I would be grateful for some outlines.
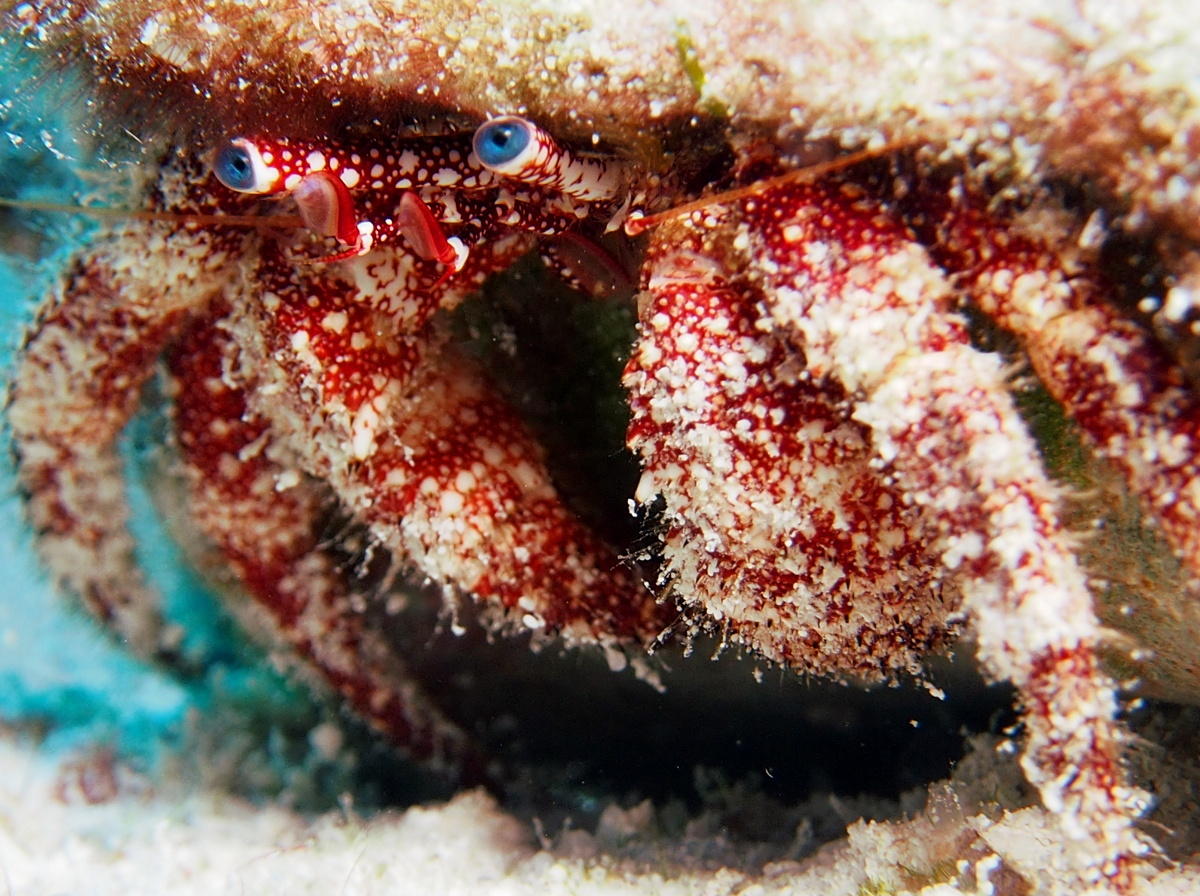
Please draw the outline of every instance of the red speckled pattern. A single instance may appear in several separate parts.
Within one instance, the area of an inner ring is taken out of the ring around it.
[[[919,668],[919,659],[942,641],[957,596],[953,588],[943,589],[938,570],[926,551],[927,536],[912,508],[870,466],[869,432],[849,417],[852,407],[835,384],[822,384],[802,369],[802,359],[782,338],[758,328],[763,294],[749,284],[715,276],[698,281],[672,280],[697,242],[666,239],[648,260],[653,299],[643,310],[642,339],[625,373],[634,417],[628,442],[643,458],[645,472],[639,492],[664,496],[668,522],[664,549],[668,579],[681,594],[726,624],[747,646],[796,668],[813,671],[839,670],[869,678]]]
[[[411,193],[428,207],[447,237],[457,237],[466,248],[499,238],[512,229],[549,235],[563,232],[592,215],[602,219],[616,210],[611,202],[586,202],[537,183],[529,184],[516,179],[500,177],[482,166],[472,152],[470,135],[439,137],[405,137],[387,145],[363,143],[305,142],[262,136],[248,140],[270,173],[271,186],[265,192],[289,192],[314,172],[333,173],[349,191],[355,206],[358,227],[370,233],[369,241],[347,250],[346,255],[358,254],[372,247],[405,241],[398,210],[402,193]]]
[[[1029,698],[1025,719],[1029,734],[1023,767],[1048,804],[1070,817],[1087,845],[1079,851],[1080,864],[1119,887],[1131,886],[1129,862],[1139,847],[1127,820],[1134,807],[1130,792],[1112,772],[1118,766],[1113,685],[1100,671],[1093,651],[1100,638],[1085,577],[1057,515],[1057,489],[1042,470],[1038,453],[1007,392],[1000,360],[972,349],[962,320],[954,313],[943,275],[883,206],[854,188],[827,183],[784,188],[747,203],[746,220],[751,246],[764,257],[762,281],[773,294],[772,318],[797,333],[808,358],[857,396],[855,418],[870,426],[875,448],[896,481],[942,535],[943,565],[961,572],[964,606],[973,621],[981,661],[992,674],[1012,680]],[[1044,675],[1048,657],[1073,656],[1069,676]],[[1079,770],[1073,780],[1054,773],[1064,766]],[[870,356],[861,344],[861,330],[871,333]]]
[[[1081,878],[1128,890],[1140,843],[1131,826],[1140,802],[1121,777],[1113,686],[1095,661],[1100,634],[1085,576],[1057,516],[1058,493],[1009,394],[1001,358],[974,349],[957,306],[961,290],[1027,344],[1031,364],[1064,407],[1119,465],[1193,565],[1194,410],[1175,368],[1099,302],[1100,279],[1070,264],[1070,248],[1023,237],[1020,222],[910,193],[903,202],[883,202],[874,186],[827,180],[779,182],[657,227],[647,256],[639,342],[625,372],[634,415],[628,439],[646,465],[637,500],[663,499],[662,602],[559,501],[535,439],[470,361],[452,346],[440,314],[533,245],[533,232],[608,221],[613,209],[503,184],[494,195],[423,186],[426,208],[471,251],[454,276],[393,238],[335,264],[320,264],[314,240],[143,223],[114,233],[78,260],[78,277],[46,308],[23,356],[10,413],[43,552],[67,582],[145,653],[163,652],[153,604],[132,562],[111,442],[161,349],[172,358],[181,443],[198,519],[276,630],[363,714],[415,753],[478,768],[470,742],[436,712],[360,619],[360,595],[315,536],[331,506],[353,516],[380,548],[430,582],[484,599],[491,624],[604,647],[611,659],[633,655],[677,623],[676,600],[693,629],[718,628],[749,649],[800,670],[879,677],[918,669],[922,656],[968,625],[988,673],[1014,683],[1026,701],[1024,770],[1073,843]],[[160,181],[161,207],[210,212],[244,207],[187,166],[166,164]],[[354,185],[355,213],[384,233],[395,193]]]
[[[1160,520],[1164,533],[1192,569],[1200,569],[1200,402],[1156,341],[1101,298],[1109,286],[1071,244],[1056,246],[1015,229],[995,226],[973,203],[952,204],[937,196],[920,195],[912,199],[943,236],[933,253],[941,263],[964,271],[963,288],[998,324],[1018,334],[1041,381],[1107,458],[1121,469],[1132,489]]]
[[[1024,768],[1049,807],[1063,816],[1084,878],[1129,889],[1132,861],[1142,848],[1130,824],[1139,803],[1120,775],[1113,685],[1101,671],[1094,652],[1100,636],[1086,579],[1056,513],[1058,494],[1008,393],[1001,358],[973,349],[950,282],[902,220],[863,187],[828,179],[814,184],[787,182],[661,228],[651,248],[641,315],[642,340],[627,371],[635,415],[629,440],[647,464],[638,499],[663,495],[667,519],[664,579],[740,640],[797,668],[881,671],[915,667],[920,653],[940,640],[961,604],[987,672],[1015,683],[1026,699]],[[994,267],[1026,264],[1026,245],[995,238],[987,248]],[[1072,376],[1088,375],[1078,356],[1065,362]],[[1001,225],[980,219],[968,232],[998,231]]]
[[[264,226],[261,233],[204,223],[137,222],[104,235],[79,257],[64,290],[48,302],[21,357],[10,415],[41,551],[63,582],[138,653],[170,660],[174,639],[134,561],[115,440],[162,354],[170,360],[169,388],[195,524],[212,541],[257,608],[239,614],[290,647],[354,708],[399,746],[467,781],[484,781],[486,763],[467,737],[432,706],[408,675],[402,658],[364,620],[387,595],[372,594],[322,536],[331,514],[351,514],[374,546],[419,580],[482,599],[490,625],[604,648],[612,664],[628,646],[653,643],[674,615],[644,587],[637,572],[561,504],[532,435],[469,360],[449,346],[439,314],[533,247],[528,228],[558,230],[588,215],[587,204],[525,191],[512,201],[503,184],[470,198],[451,183],[431,187],[430,204],[448,231],[469,227],[476,244],[458,271],[413,256],[401,239],[338,263],[313,263],[321,250],[313,235]],[[231,193],[185,158],[165,160],[154,198],[155,208],[208,215],[242,213],[257,200]],[[456,138],[421,141],[423,159],[450,159]],[[389,194],[382,189],[355,198],[357,209],[383,213]],[[460,206],[492,216],[472,223],[452,220]]]

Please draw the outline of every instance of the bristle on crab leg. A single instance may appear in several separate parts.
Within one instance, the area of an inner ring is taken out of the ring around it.
[[[661,496],[663,557],[660,579],[686,607],[720,622],[734,642],[795,670],[820,675],[849,674],[871,682],[896,673],[918,673],[923,657],[940,646],[948,632],[947,612],[958,604],[954,582],[941,575],[918,510],[904,503],[900,489],[886,485],[872,467],[869,434],[852,418],[844,393],[802,374],[788,335],[758,326],[763,293],[713,262],[695,231],[670,222],[656,230],[645,263],[649,286],[641,307],[640,338],[624,372],[632,413],[628,444],[642,458],[643,476],[634,498],[642,504]]]
[[[138,655],[171,657],[174,637],[162,624],[156,596],[146,587],[134,557],[121,466],[115,447],[116,439],[135,409],[159,351],[175,333],[188,311],[207,302],[219,287],[218,270],[230,263],[230,251],[244,237],[230,232],[168,230],[163,224],[137,221],[115,231],[79,258],[62,294],[40,316],[20,358],[9,399],[8,417],[18,458],[18,480],[28,495],[27,508],[48,568]],[[146,251],[157,251],[164,262],[132,269],[128,259],[144,257]]]
[[[445,773],[453,769],[464,783],[477,784],[487,781],[485,764],[469,736],[442,715],[414,683],[402,660],[373,628],[365,610],[371,597],[357,592],[351,576],[341,568],[345,561],[320,544],[331,496],[313,481],[276,464],[267,421],[247,409],[244,392],[228,383],[224,372],[238,363],[228,333],[204,318],[191,324],[172,345],[168,359],[172,377],[190,386],[176,390],[176,422],[195,524],[216,545],[252,598],[238,615],[254,629],[268,629],[276,642],[289,644],[362,717],[372,723],[413,757]],[[228,309],[213,309],[219,318]]]
[[[196,212],[169,212],[158,210],[135,210],[98,206],[74,205],[0,197],[0,207],[22,211],[49,212],[85,216],[99,219],[124,222],[141,221],[152,222],[156,221],[197,226],[209,226],[279,230],[311,225],[299,216],[285,215],[268,215],[207,214]]]
[[[348,481],[331,474],[344,493],[370,495],[370,501],[356,508],[383,542],[401,545],[418,570],[440,584],[454,586],[507,612],[511,621],[539,632],[561,635],[568,644],[617,644],[622,638],[651,644],[668,622],[633,570],[563,506],[544,467],[538,445],[509,407],[471,371],[468,361],[447,349],[431,349],[425,362],[415,369],[411,398],[405,401],[403,418],[393,418],[392,438],[380,441],[367,466]]]
[[[972,349],[964,322],[951,312],[946,278],[880,205],[846,184],[789,185],[744,202],[739,240],[761,279],[773,325],[794,335],[812,376],[832,378],[858,399],[855,418],[870,427],[882,468],[940,530],[943,562],[961,576],[965,608],[972,619],[982,663],[992,675],[1013,681],[1025,700],[1028,737],[1022,766],[1071,841],[1083,876],[1125,890],[1131,886],[1131,859],[1144,850],[1131,825],[1138,811],[1134,792],[1121,780],[1114,686],[1100,670],[1095,653],[1100,636],[1084,574],[1056,517],[1056,491],[1005,387],[1001,361]]]
[[[905,149],[908,145],[903,141],[841,155],[827,161],[804,166],[767,178],[724,190],[647,215],[637,210],[631,211],[622,225],[627,235],[636,236],[672,220],[680,220],[698,212],[709,212],[716,206],[726,206],[792,184],[811,183],[831,174],[870,160],[888,157]]]
[[[433,582],[476,596],[514,625],[562,635],[567,642],[615,645],[622,637],[650,644],[668,624],[669,617],[628,566],[564,506],[553,486],[535,437],[467,359],[452,349],[428,321],[430,309],[456,301],[457,290],[442,282],[413,295],[404,271],[361,258],[325,271],[289,269],[280,257],[268,253],[259,277],[270,303],[242,302],[231,317],[245,344],[261,354],[246,360],[247,368],[277,380],[254,392],[253,408],[274,423],[275,431],[297,433],[291,446],[305,471],[329,482],[359,520]],[[492,242],[471,260],[490,268],[487,254],[512,251]],[[469,268],[461,280],[467,289],[482,276]]]
[[[1072,257],[1071,247],[1050,246],[1040,239],[991,224],[983,213],[965,204],[947,205],[935,218],[943,236],[935,258],[964,272],[961,283],[981,309],[1020,338],[1035,372],[1046,388],[1124,476],[1194,575],[1200,576],[1200,404],[1185,379],[1152,337],[1103,299],[1104,280],[1086,259],[1067,271],[1061,259]]]

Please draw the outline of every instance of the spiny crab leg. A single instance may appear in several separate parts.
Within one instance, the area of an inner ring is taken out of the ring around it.
[[[176,390],[176,419],[180,448],[190,488],[191,512],[198,527],[215,544],[252,599],[236,614],[254,630],[269,629],[276,643],[288,643],[358,713],[414,757],[447,774],[453,770],[466,784],[487,781],[484,761],[469,737],[437,710],[414,683],[401,658],[373,627],[368,614],[373,596],[355,593],[354,583],[343,570],[346,558],[337,557],[320,541],[332,497],[313,481],[279,466],[267,421],[247,408],[244,389],[230,385],[225,371],[240,366],[228,332],[213,323],[229,311],[219,304],[211,316],[192,322],[173,344],[167,357],[173,379],[188,386]]]
[[[925,201],[925,211],[942,236],[933,254],[937,260],[960,271],[961,285],[984,312],[1021,339],[1035,373],[1099,449],[1121,471],[1191,571],[1200,577],[1200,402],[1151,336],[1101,298],[1103,280],[1091,264],[1082,259],[1070,270],[1061,259],[1071,257],[1070,247],[1052,246],[1012,228],[998,228],[969,203],[944,203],[940,210]]]
[[[667,224],[655,233],[645,263],[649,291],[641,312],[641,336],[624,373],[632,411],[628,445],[643,458],[643,475],[634,499],[644,504],[659,494],[663,503],[661,584],[668,585],[683,605],[719,622],[735,643],[800,672],[823,675],[848,674],[869,681],[920,670],[922,658],[944,643],[958,598],[954,582],[940,573],[918,509],[906,504],[898,486],[884,484],[873,468],[869,432],[853,419],[844,393],[804,375],[786,334],[759,327],[763,294],[704,252],[702,235],[679,224]]]
[[[191,309],[202,306],[220,291],[224,268],[230,264],[245,237],[229,231],[179,230],[154,221],[138,221],[119,229],[80,257],[62,295],[42,312],[20,358],[9,397],[8,416],[17,453],[19,482],[28,495],[28,511],[47,564],[98,619],[111,627],[139,656],[173,657],[175,636],[163,627],[156,598],[145,585],[134,556],[115,440],[138,404],[141,390],[152,373],[155,359]],[[141,256],[150,245],[170,262],[131,269],[127,259]]]
[[[330,483],[349,509],[378,537],[433,581],[488,601],[510,624],[559,634],[569,643],[597,643],[614,648],[624,638],[651,644],[671,621],[635,573],[564,507],[551,483],[535,439],[509,407],[427,321],[431,301],[456,301],[445,285],[422,292],[418,300],[402,288],[395,311],[386,303],[392,279],[404,284],[405,275],[367,257],[320,271],[296,271],[269,254],[259,277],[270,303],[242,302],[232,313],[232,323],[254,353],[244,359],[250,370],[269,373],[270,381],[252,393],[252,407],[274,423],[274,431],[297,434],[288,445],[301,469]],[[466,271],[464,289],[479,281],[483,271]],[[482,251],[473,257],[490,270]]]
[[[1014,682],[1025,700],[1028,737],[1021,765],[1073,843],[1079,867],[1087,877],[1127,890],[1131,885],[1131,861],[1145,850],[1131,824],[1140,810],[1134,792],[1122,780],[1114,687],[1100,669],[1095,649],[1101,638],[1084,575],[1056,515],[1057,490],[1043,472],[1038,450],[1027,433],[1007,391],[1000,359],[972,349],[964,321],[948,311],[952,302],[944,277],[884,208],[847,185],[823,184],[784,186],[743,203],[738,236],[767,295],[769,317],[801,345],[810,375],[834,379],[859,400],[854,417],[870,427],[881,466],[939,530],[943,561],[962,581],[964,605],[973,622],[983,666],[993,675]]]

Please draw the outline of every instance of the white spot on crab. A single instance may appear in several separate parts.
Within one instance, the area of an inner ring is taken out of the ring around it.
[[[451,269],[456,272],[462,270],[466,262],[469,255],[469,248],[457,237],[452,237],[446,240],[455,253],[455,257],[451,265]]]
[[[376,436],[381,420],[390,400],[390,395],[386,388],[391,382],[386,382],[379,387],[382,391],[357,411],[351,425],[351,448],[354,459],[362,460],[374,453],[376,446]]]
[[[395,167],[404,173],[410,174],[416,170],[420,162],[420,158],[413,150],[406,149],[395,163]],[[391,161],[389,156],[389,162]]]
[[[301,478],[299,472],[293,469],[287,469],[282,472],[276,477],[275,486],[275,490],[278,492],[286,491],[299,485]]]
[[[947,546],[942,558],[944,565],[949,569],[957,569],[964,559],[975,560],[982,556],[985,546],[982,536],[977,533],[968,533],[947,538]]]
[[[344,331],[348,323],[348,315],[342,311],[331,311],[326,314],[321,322],[321,326],[326,329],[339,334]]]
[[[1167,292],[1165,304],[1162,309],[1162,314],[1169,323],[1180,323],[1191,309],[1195,308],[1197,304],[1191,290],[1178,286],[1174,286]]]
[[[351,429],[351,449],[353,457],[357,460],[364,460],[373,453],[375,446],[375,434],[379,421],[378,414],[372,406],[368,404],[361,408],[355,416]]]
[[[818,241],[813,241],[806,244],[804,251],[804,261],[806,265],[817,266],[822,264],[826,261],[830,254],[830,247],[827,243]]]
[[[442,512],[449,515],[461,512],[465,505],[465,497],[459,492],[451,490],[446,490],[440,493],[439,506]]]
[[[782,230],[782,236],[785,242],[789,244],[795,244],[801,242],[804,237],[804,228],[800,225],[795,223],[791,223],[784,226]]]

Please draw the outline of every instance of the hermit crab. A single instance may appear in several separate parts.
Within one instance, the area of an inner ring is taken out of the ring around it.
[[[367,527],[375,540],[429,581],[493,602],[500,625],[546,630],[572,643],[598,643],[618,653],[626,643],[649,645],[664,628],[669,617],[630,568],[560,504],[529,431],[447,339],[436,312],[456,304],[488,275],[530,249],[527,233],[563,231],[612,204],[614,187],[602,161],[578,161],[536,129],[531,132],[562,160],[549,179],[545,149],[526,163],[533,183],[503,177],[480,165],[468,138],[414,138],[381,148],[233,140],[215,155],[216,176],[183,158],[163,168],[157,204],[173,211],[210,215],[246,205],[238,193],[290,192],[313,234],[346,239],[341,251],[315,263],[278,238],[153,222],[133,222],[80,257],[63,290],[45,306],[16,373],[9,411],[30,511],[45,556],[86,605],[141,654],[166,657],[173,647],[134,563],[121,496],[105,485],[114,476],[114,442],[162,354],[167,358],[180,449],[197,526],[223,553],[281,638],[313,663],[356,708],[419,757],[463,759],[466,739],[407,683],[401,662],[362,621],[353,583],[333,546],[319,543],[333,502]],[[147,248],[174,265],[142,266],[133,261]],[[349,190],[362,183],[367,199],[355,199]]]
[[[185,157],[164,166],[155,204],[170,211],[208,215],[244,212],[241,194],[291,196],[305,225],[299,239],[152,221],[132,223],[80,257],[61,294],[45,306],[21,360],[8,410],[41,549],[71,588],[137,650],[153,655],[171,650],[132,559],[119,497],[111,491],[113,443],[160,355],[165,357],[192,514],[276,630],[366,717],[420,757],[471,766],[471,744],[406,678],[402,661],[366,624],[352,577],[318,536],[332,501],[417,574],[488,603],[496,626],[535,628],[571,643],[642,652],[685,617],[696,630],[718,625],[744,647],[792,669],[876,678],[913,670],[966,621],[988,673],[1016,684],[1026,705],[1026,772],[1078,840],[1084,869],[1123,885],[1140,847],[1130,826],[1137,804],[1120,771],[1113,685],[1097,665],[1098,631],[1085,578],[1056,515],[1056,495],[1008,392],[1001,360],[972,348],[957,290],[1030,342],[1031,361],[1072,415],[1110,441],[1134,436],[1168,384],[1127,382],[1154,354],[1133,328],[1097,302],[1098,285],[1052,248],[951,191],[888,200],[840,172],[813,183],[790,174],[701,200],[698,210],[652,212],[616,160],[578,157],[531,122],[513,116],[486,122],[470,137],[415,137],[380,145],[237,136],[215,155],[215,176]],[[436,314],[530,247],[530,236],[613,226],[658,227],[646,257],[640,340],[625,372],[632,399],[630,442],[646,468],[635,500],[665,502],[660,596],[558,501],[531,434],[447,341]],[[164,264],[131,263],[147,245]],[[337,241],[335,252],[312,254],[314,239]],[[1151,464],[1150,477],[1191,476]]]
[[[800,672],[875,680],[918,671],[925,656],[969,632],[988,676],[1015,684],[1024,708],[1023,770],[1061,827],[1083,881],[1128,890],[1146,846],[1133,829],[1144,802],[1123,774],[1115,686],[1097,658],[1104,639],[1075,534],[1062,520],[1063,488],[1051,478],[1013,394],[1027,374],[1117,472],[1191,574],[1200,570],[1196,539],[1196,402],[1185,350],[1110,301],[1113,289],[1097,259],[1092,218],[1106,199],[1022,185],[1014,172],[934,132],[839,159],[860,133],[821,142],[832,163],[808,170],[795,147],[804,116],[757,110],[769,127],[695,100],[662,127],[704,137],[663,147],[635,132],[673,109],[642,81],[613,126],[587,143],[554,101],[480,91],[454,106],[455,126],[410,134],[363,114],[316,137],[279,126],[238,130],[207,150],[178,141],[160,162],[150,204],[161,215],[118,226],[76,256],[61,288],[42,308],[14,378],[9,413],[30,514],[46,559],[69,588],[142,654],[170,659],[174,644],[133,561],[113,444],[161,357],[193,519],[266,622],[365,717],[415,755],[486,778],[471,741],[412,684],[403,660],[366,621],[372,598],[327,526],[337,516],[417,577],[478,599],[491,626],[603,649],[619,666],[671,636],[714,631],[753,654]],[[630,396],[629,445],[644,469],[631,503],[651,509],[643,567],[605,543],[560,500],[532,433],[450,338],[443,312],[536,245],[573,284],[630,276],[638,281],[639,332],[623,379]],[[320,71],[369,110],[386,81],[365,43],[339,39]],[[164,45],[183,82],[197,85],[217,69],[163,18],[138,31],[146,46]],[[610,70],[583,66],[573,100],[599,123]],[[599,246],[608,231],[645,235],[641,268],[627,272]],[[979,320],[1016,340],[1008,358],[979,346]],[[672,44],[696,93],[707,90],[684,33]],[[428,52],[419,59],[450,89],[453,71]],[[291,205],[296,222],[261,215]],[[304,96],[343,96],[325,83]]]

